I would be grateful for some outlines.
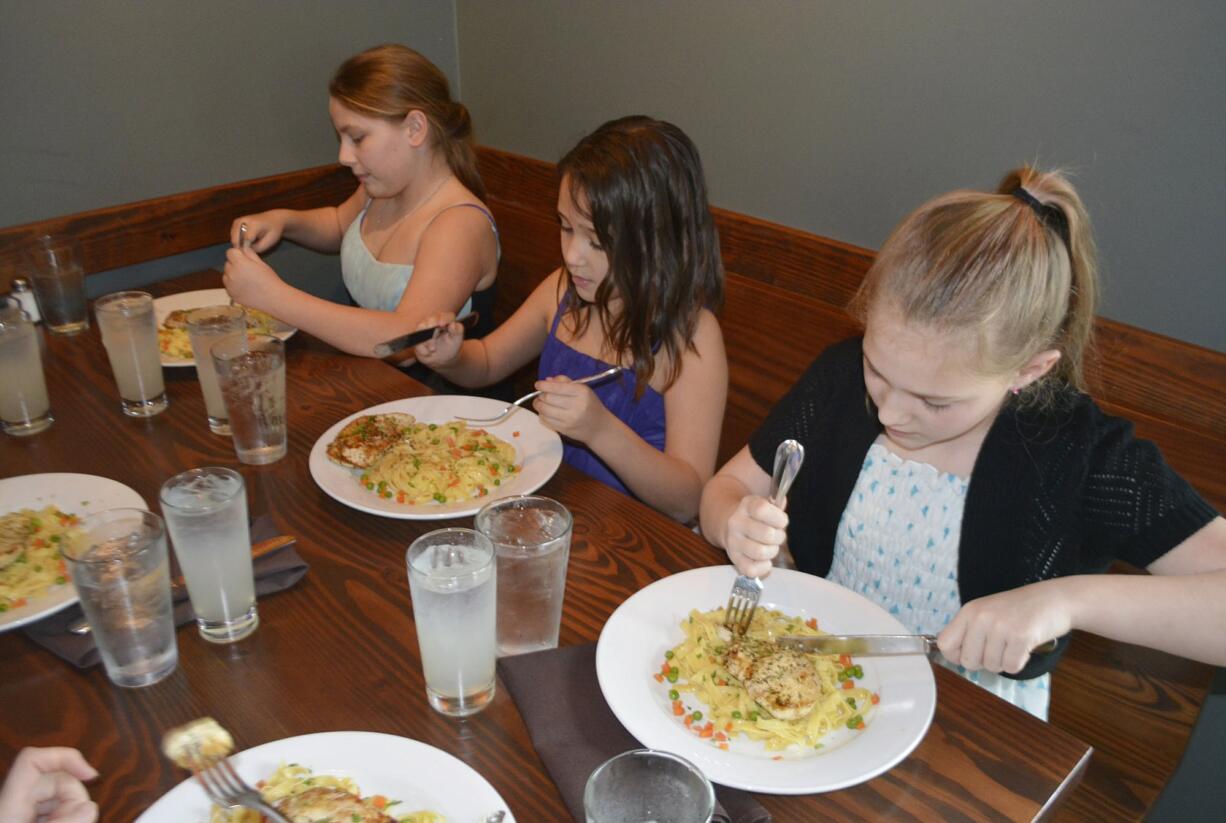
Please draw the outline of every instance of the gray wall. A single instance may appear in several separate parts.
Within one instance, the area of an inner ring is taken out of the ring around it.
[[[527,4],[485,0],[456,0],[461,72],[481,143],[554,161],[583,134],[610,117],[641,112],[672,120],[689,132],[703,152],[714,204],[875,249],[902,215],[932,195],[957,187],[990,187],[1010,168],[1028,160],[1071,170],[1096,223],[1105,283],[1104,315],[1218,349],[1226,348],[1226,278],[1219,245],[1226,226],[1226,92],[1226,2],[1085,1],[989,3],[978,0],[801,2],[540,0]]]
[[[0,227],[333,162],[337,145],[327,112],[327,83],[334,69],[349,55],[380,42],[397,41],[413,46],[435,62],[458,86],[458,61],[452,0],[358,0],[342,3],[319,0],[112,0],[105,2],[25,0],[0,0]],[[338,297],[339,267],[334,259],[286,247],[269,259],[288,278],[318,293]],[[91,290],[104,290],[221,263],[223,246],[91,282]]]

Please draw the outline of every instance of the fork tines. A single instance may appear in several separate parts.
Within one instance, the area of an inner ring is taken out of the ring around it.
[[[749,627],[759,602],[763,586],[760,579],[739,575],[734,582],[726,609],[724,625],[736,635],[743,635]]]

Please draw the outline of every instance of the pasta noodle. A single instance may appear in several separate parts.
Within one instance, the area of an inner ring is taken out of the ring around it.
[[[62,512],[53,505],[38,511],[23,509],[0,516],[0,585],[0,613],[25,605],[29,599],[44,594],[54,586],[68,583],[68,575],[60,550],[62,542],[79,534],[75,527],[78,517]]]
[[[160,350],[162,354],[173,358],[189,360],[195,358],[187,329],[183,323],[186,316],[193,309],[183,309],[171,313],[157,329]],[[269,334],[275,333],[282,325],[277,319],[262,311],[247,307],[243,307],[246,314],[246,323],[249,330]]]
[[[727,748],[727,741],[739,735],[763,743],[768,751],[780,751],[794,747],[805,749],[821,748],[824,736],[839,728],[864,729],[864,719],[878,698],[868,690],[854,684],[863,673],[848,656],[804,654],[815,666],[821,689],[815,707],[805,716],[791,721],[772,717],[728,670],[725,657],[731,637],[723,626],[724,608],[705,612],[694,610],[680,623],[685,639],[668,652],[657,680],[670,689],[674,714],[683,718],[687,726],[701,737],[708,737],[722,748]],[[823,634],[816,627],[816,621],[806,622],[778,611],[758,608],[745,637],[766,641],[779,636],[817,636]],[[686,704],[683,697],[691,695],[703,704],[702,710]]]
[[[451,421],[441,424],[416,422],[406,427],[401,442],[393,446],[361,475],[360,480],[365,487],[385,498],[406,504],[459,502],[488,494],[491,487],[499,486],[519,471],[514,446],[482,429],[469,429],[464,421]]]
[[[258,788],[264,800],[275,806],[278,802],[313,789],[329,787],[341,790],[355,797],[360,797],[360,791],[355,781],[349,778],[323,774],[315,774],[307,767],[297,764],[286,764],[277,769],[267,780],[260,782]],[[372,810],[380,811],[402,823],[445,823],[445,817],[433,811],[420,810],[398,815],[394,808],[399,802],[376,795],[360,801]],[[215,805],[211,809],[210,823],[261,823],[265,818],[257,811],[246,809],[227,810]],[[342,813],[336,820],[349,820],[350,816]]]

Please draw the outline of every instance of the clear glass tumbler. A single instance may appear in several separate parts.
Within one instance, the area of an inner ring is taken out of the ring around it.
[[[260,465],[274,462],[285,456],[287,448],[286,391],[284,342],[274,336],[244,332],[219,339],[211,347],[212,359],[223,398],[238,459],[243,463]]]
[[[484,506],[476,516],[476,528],[493,542],[497,556],[497,649],[500,657],[557,647],[573,523],[571,513],[561,503],[541,496],[513,496],[495,500]]]
[[[109,678],[117,685],[127,687],[151,685],[169,675],[177,664],[178,656],[173,617],[167,546],[163,522],[158,516],[145,510],[120,508],[102,511],[84,518],[80,524],[83,534],[80,540],[64,542],[62,552]]]
[[[493,546],[485,536],[471,529],[448,528],[428,532],[413,542],[406,553],[410,590],[428,700],[432,708],[448,716],[466,716],[479,711],[489,704],[495,694],[495,623],[496,571]]]
[[[48,428],[53,421],[42,363],[38,334],[28,315],[15,303],[6,300],[0,304],[0,425],[5,433],[16,436],[32,435]]]
[[[50,333],[61,335],[75,335],[89,328],[89,320],[86,304],[80,248],[74,238],[55,235],[43,235],[29,248],[27,256],[30,268],[30,280],[44,323]]]
[[[204,397],[209,426],[213,433],[230,436],[231,431],[224,401],[218,381],[217,372],[212,361],[211,346],[222,338],[246,331],[246,314],[242,306],[228,305],[214,305],[193,310],[186,317],[185,321],[197,368],[197,374]]]
[[[715,801],[713,786],[701,771],[690,762],[674,754],[650,749],[636,749],[615,756],[594,770],[587,781],[584,794],[584,807],[587,823],[640,823],[645,820],[660,823],[709,823],[714,813]]]
[[[95,310],[103,343],[116,380],[124,414],[135,417],[149,417],[161,413],[168,405],[163,376],[152,295],[139,291],[122,291],[103,296],[95,302]]]
[[[213,643],[231,643],[245,638],[257,628],[258,623],[245,484],[241,475],[229,468],[207,467],[184,472],[167,480],[160,490],[161,506],[202,637]]]

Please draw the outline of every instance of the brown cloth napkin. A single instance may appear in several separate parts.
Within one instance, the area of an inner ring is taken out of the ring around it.
[[[584,821],[583,792],[590,773],[604,761],[624,751],[643,747],[621,725],[604,700],[596,676],[594,644],[559,648],[498,659],[498,670],[522,715],[535,748],[558,788],[568,808],[577,821]],[[749,793],[715,784],[716,800],[714,823],[769,823],[771,816]]]
[[[67,627],[83,615],[79,605],[74,605],[24,628],[25,634],[32,640],[68,662],[82,669],[92,667],[101,661],[92,634],[78,635],[67,632]],[[298,582],[309,569],[291,543],[254,561],[255,587],[257,598],[289,588]],[[194,621],[195,615],[188,600],[186,589],[174,589],[174,619],[177,627]],[[252,522],[251,537],[253,542],[276,536],[276,528],[269,517],[261,517]]]

